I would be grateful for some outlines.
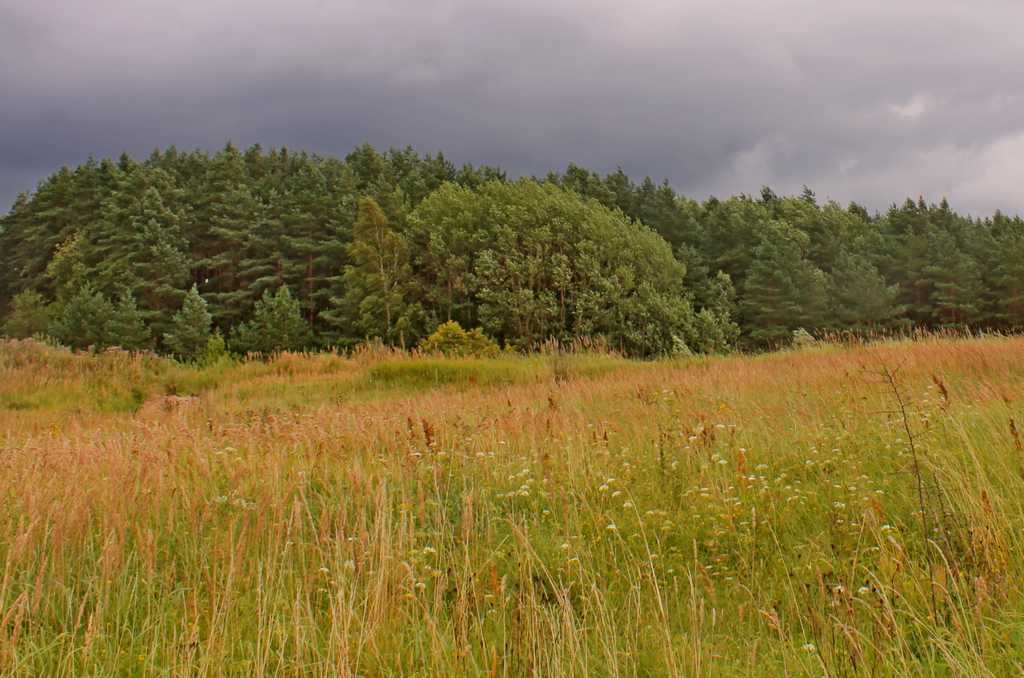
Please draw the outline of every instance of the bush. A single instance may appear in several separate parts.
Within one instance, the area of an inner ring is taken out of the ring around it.
[[[423,353],[460,357],[495,357],[500,350],[497,344],[485,335],[479,327],[468,332],[455,321],[448,321],[440,326],[418,346]]]
[[[15,297],[12,304],[12,309],[3,326],[3,333],[11,338],[23,339],[45,334],[52,319],[51,309],[43,296],[33,290],[26,290]]]
[[[214,331],[209,337],[203,354],[199,361],[202,366],[211,366],[217,364],[228,356],[227,346],[223,335],[218,331]]]
[[[793,348],[800,349],[812,347],[818,343],[816,339],[808,332],[803,328],[798,328],[792,332],[792,344]]]

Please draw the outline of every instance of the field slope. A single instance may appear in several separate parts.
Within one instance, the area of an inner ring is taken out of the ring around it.
[[[1020,675],[1024,663],[1024,339],[936,339],[862,347],[827,346],[771,355],[641,363],[602,356],[507,358],[485,361],[384,357],[284,356],[275,361],[190,369],[151,357],[75,355],[28,342],[0,344],[0,674],[22,676],[204,675],[270,676],[751,676]]]

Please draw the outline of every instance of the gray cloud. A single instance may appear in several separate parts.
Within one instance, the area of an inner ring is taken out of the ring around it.
[[[878,210],[910,194],[936,200],[945,194],[957,208],[983,214],[998,208],[1024,212],[1024,118],[1024,43],[1015,35],[1024,21],[1024,6],[1016,0],[868,0],[822,3],[809,0],[639,0],[635,3],[583,0],[384,0],[374,3],[339,0],[142,0],[134,1],[0,0],[0,200],[5,204],[59,166],[127,151],[141,156],[159,144],[216,149],[226,141],[299,147],[323,154],[344,154],[360,141],[444,152],[455,161],[500,164],[514,173],[543,173],[574,161],[605,172],[620,165],[633,176],[667,177],[682,193],[698,198],[759,190],[764,183],[789,193],[808,183],[821,196],[861,201]]]

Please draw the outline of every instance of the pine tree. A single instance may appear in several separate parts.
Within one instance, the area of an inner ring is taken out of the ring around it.
[[[144,319],[160,332],[166,329],[171,313],[179,306],[189,275],[187,246],[180,228],[178,215],[166,206],[159,185],[169,194],[173,193],[170,177],[161,170],[149,170],[139,167],[122,180],[120,191],[104,203],[102,221],[89,228],[89,241],[85,247],[85,259],[94,272],[93,278],[100,290],[109,293],[128,288],[136,300]]]
[[[283,220],[283,243],[286,254],[283,275],[289,286],[297,290],[304,316],[311,328],[317,324],[319,314],[329,303],[330,278],[344,252],[345,238],[340,236],[339,230],[352,220],[344,217],[341,209],[347,207],[344,201],[338,203],[333,199],[333,192],[327,187],[327,178],[307,159],[305,167],[296,174],[289,183]]]
[[[152,347],[152,335],[144,320],[143,315],[137,307],[134,297],[130,291],[125,291],[113,309],[106,325],[106,343],[126,350],[133,351],[148,349]]]
[[[14,298],[20,291],[27,288],[28,282],[32,277],[38,278],[48,265],[53,253],[45,254],[34,249],[28,226],[33,217],[34,206],[27,193],[21,193],[17,197],[9,212],[0,217],[0,252],[4,252],[4,260],[0,270],[0,309],[8,309]]]
[[[888,328],[902,311],[898,303],[899,288],[888,284],[878,270],[865,256],[845,251],[837,259],[830,276],[830,324],[837,329],[848,329],[860,332]]]
[[[14,296],[25,289],[35,288],[45,295],[49,295],[48,281],[43,275],[54,252],[60,244],[73,238],[78,231],[79,224],[74,210],[75,196],[80,184],[75,175],[66,166],[40,184],[32,196],[20,195],[10,212],[0,224],[0,251],[4,259],[0,267],[0,308],[6,307]]]
[[[185,297],[181,308],[173,317],[170,330],[164,334],[164,343],[171,352],[181,360],[194,361],[200,358],[206,349],[211,337],[212,318],[208,310],[206,302],[198,292],[197,286],[193,285]]]
[[[259,298],[265,290],[276,289],[285,283],[286,255],[284,251],[284,215],[286,207],[282,196],[277,187],[270,188],[266,196],[266,202],[257,219],[246,233],[238,263],[236,284],[255,300]]]
[[[799,328],[812,331],[823,324],[827,306],[826,275],[802,256],[799,240],[792,231],[781,228],[767,235],[762,243],[753,252],[754,260],[744,285],[740,310],[748,338],[756,346],[762,347],[783,345],[791,340],[793,331]]]
[[[314,328],[317,332],[319,343],[324,346],[338,344],[346,337],[351,338],[356,335],[345,313],[339,313],[334,301],[345,297],[344,272],[347,262],[347,248],[351,241],[352,228],[357,209],[357,200],[354,186],[355,179],[350,169],[344,165],[334,162],[325,162],[321,168],[326,180],[327,196],[319,203],[327,225],[325,237],[320,243],[320,251],[317,263],[321,270],[321,277],[313,296],[313,301],[317,311]]]
[[[923,273],[932,290],[930,301],[933,323],[942,326],[961,326],[973,324],[980,315],[983,289],[980,268],[970,255],[966,253],[951,233],[935,229],[930,235],[931,252],[928,263],[924,268]]]
[[[185,293],[186,284],[189,279],[189,265],[186,242],[180,228],[178,216],[166,206],[158,190],[151,188],[145,193],[139,212],[132,225],[136,233],[135,254],[133,261],[134,282],[133,291],[145,312],[145,316],[158,332],[162,333],[173,310],[178,307]]]
[[[12,302],[12,308],[3,325],[3,334],[12,338],[27,338],[46,333],[51,320],[51,310],[44,297],[35,290],[29,289],[17,295]]]
[[[209,302],[214,321],[225,329],[239,322],[255,301],[255,292],[244,286],[239,275],[242,261],[246,251],[248,233],[260,223],[264,207],[253,192],[253,183],[248,176],[245,160],[233,145],[229,144],[208,163],[203,193],[187,232],[193,242],[201,243],[195,274]]]
[[[1002,328],[1016,330],[1024,329],[1024,223],[1017,219],[1013,229],[999,235],[995,241],[991,256],[990,287],[989,292],[994,301],[990,304],[994,307],[994,321]]]
[[[271,355],[284,351],[302,350],[310,345],[312,338],[309,328],[303,318],[300,305],[286,286],[281,286],[274,295],[269,290],[265,291],[262,298],[256,302],[251,320],[235,327],[231,342],[234,350],[244,353],[260,353],[264,355]]]
[[[613,196],[613,203],[610,207],[617,207],[625,214],[636,219],[635,192],[636,186],[626,173],[619,166],[615,172],[608,174],[604,180],[605,185],[608,190]]]
[[[53,322],[49,333],[64,345],[74,349],[82,349],[91,347],[98,351],[112,345],[107,327],[114,312],[113,304],[91,285],[86,284],[64,304],[60,314]]]

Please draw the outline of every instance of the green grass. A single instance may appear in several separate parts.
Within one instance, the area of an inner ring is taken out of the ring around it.
[[[384,361],[371,366],[366,374],[368,384],[408,390],[419,390],[450,386],[463,388],[535,383],[559,379],[587,378],[611,373],[628,365],[626,361],[603,355],[530,357],[508,356],[496,359],[450,358],[422,358]]]
[[[504,356],[493,361],[288,355],[270,363],[230,363],[198,371],[154,359],[78,356],[27,345],[0,346],[0,399],[0,415],[0,675],[702,676],[1005,676],[1024,670],[1024,494],[1023,340],[1007,338],[975,341],[931,340],[854,348],[833,346],[763,356],[638,363],[605,356]],[[914,437],[912,451],[893,391],[881,376],[893,368]]]

